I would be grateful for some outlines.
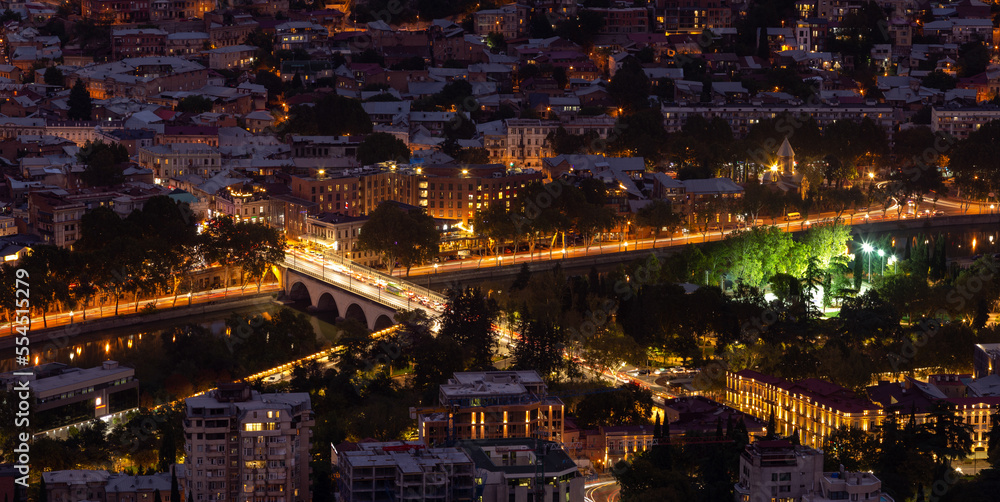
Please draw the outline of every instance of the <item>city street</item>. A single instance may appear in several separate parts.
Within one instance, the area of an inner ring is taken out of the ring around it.
[[[711,231],[706,234],[699,232],[692,232],[681,236],[635,239],[613,242],[598,243],[589,247],[581,246],[558,249],[537,250],[532,253],[522,252],[498,256],[476,257],[412,267],[409,274],[411,278],[415,276],[512,265],[535,262],[601,255],[611,253],[671,247],[722,240],[737,228]],[[874,222],[919,218],[931,218],[947,216],[985,214],[992,210],[989,204],[972,204],[968,209],[964,209],[960,200],[941,198],[936,203],[926,200],[900,213],[898,203],[877,210],[845,212],[839,217],[846,225],[859,225]],[[808,229],[810,225],[833,222],[837,217],[837,212],[818,213],[806,219],[791,221],[772,221],[768,219],[758,219],[758,225],[774,224],[785,231],[796,232]],[[397,270],[392,275],[404,275],[406,270]],[[935,210],[944,213],[935,215]]]
[[[585,485],[585,502],[614,502],[619,500],[620,489],[615,480],[601,480]]]

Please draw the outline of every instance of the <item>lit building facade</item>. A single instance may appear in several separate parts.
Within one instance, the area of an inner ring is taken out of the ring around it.
[[[547,396],[547,386],[536,371],[492,371],[488,372],[456,372],[449,382],[440,386],[439,406],[430,408],[411,408],[411,416],[416,419],[420,439],[428,444],[440,444],[452,439],[470,440],[474,439],[538,438],[561,442],[564,429],[564,405],[560,399]]]
[[[780,378],[766,375],[750,370],[744,370],[737,372],[726,372],[726,404],[738,410],[762,419],[768,419],[773,412],[777,431],[766,431],[786,436],[798,431],[802,445],[821,447],[825,438],[842,426],[855,427],[867,432],[880,423],[883,415],[881,407],[840,386],[817,379],[805,379],[794,383]]]

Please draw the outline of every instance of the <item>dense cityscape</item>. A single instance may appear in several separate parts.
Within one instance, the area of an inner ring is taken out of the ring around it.
[[[0,489],[4,502],[655,502],[996,501],[1000,487],[1000,3],[899,0],[524,0],[515,3],[463,0],[8,0],[0,2]]]

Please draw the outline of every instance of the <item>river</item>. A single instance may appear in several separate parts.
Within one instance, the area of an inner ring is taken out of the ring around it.
[[[216,334],[222,334],[225,330],[225,320],[234,314],[247,315],[268,315],[277,312],[282,306],[276,303],[254,306],[192,316],[184,318],[79,335],[67,341],[66,345],[42,355],[40,347],[33,351],[36,356],[35,364],[58,362],[83,368],[98,366],[105,360],[114,360],[126,365],[140,353],[145,350],[155,350],[157,340],[161,334],[178,326],[197,324]],[[316,336],[332,341],[336,339],[338,330],[333,325],[334,319],[327,313],[309,313]],[[0,351],[0,373],[16,369],[13,349]],[[305,313],[304,305],[290,305],[293,309]]]

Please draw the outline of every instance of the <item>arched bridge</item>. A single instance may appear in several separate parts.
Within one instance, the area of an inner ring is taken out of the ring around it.
[[[386,276],[373,270],[339,258],[325,259],[292,252],[287,255],[281,274],[284,293],[292,300],[306,300],[311,307],[319,311],[332,312],[338,317],[357,320],[373,331],[381,330],[394,324],[394,315],[398,310],[422,309],[431,317],[438,316],[438,305],[443,305],[445,300],[441,295],[395,277]]]

